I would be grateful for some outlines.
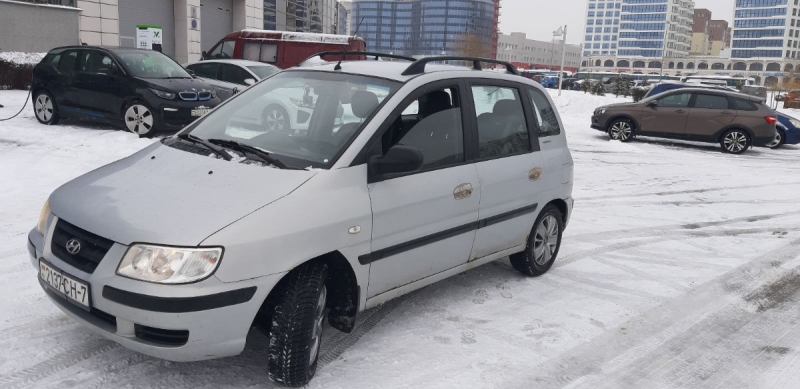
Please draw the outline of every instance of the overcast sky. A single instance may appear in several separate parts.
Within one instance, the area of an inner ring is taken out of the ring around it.
[[[571,44],[582,44],[587,0],[501,0],[500,31],[505,34],[513,32],[525,32],[530,39],[549,41],[552,37],[552,32],[558,29],[559,25],[568,25],[568,31],[567,42]],[[733,8],[733,0],[695,0],[695,8],[705,8],[711,10],[713,19],[723,19],[732,24]]]

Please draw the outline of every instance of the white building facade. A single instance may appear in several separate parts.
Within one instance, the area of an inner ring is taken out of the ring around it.
[[[509,35],[503,34],[498,34],[497,59],[510,62],[520,69],[545,69],[558,70],[561,64],[562,50],[562,45],[561,40],[543,41],[528,39],[525,33],[514,32]],[[566,45],[565,70],[570,71],[577,71],[580,64],[581,47],[577,45]]]

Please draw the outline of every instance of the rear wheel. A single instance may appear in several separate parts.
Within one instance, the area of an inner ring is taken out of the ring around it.
[[[554,262],[557,256],[560,246],[562,234],[564,226],[563,221],[563,216],[558,208],[553,205],[548,205],[542,212],[537,219],[531,232],[528,239],[528,244],[523,252],[514,254],[510,256],[510,261],[515,270],[529,276],[538,276],[547,272]]]
[[[56,105],[51,95],[45,91],[39,91],[34,97],[34,104],[35,116],[40,123],[50,125],[58,123],[59,117]]]
[[[268,353],[269,358],[268,371],[270,379],[277,383],[294,387],[306,385],[314,375],[316,371],[323,331],[324,313],[327,297],[325,282],[327,275],[327,266],[321,262],[313,261],[300,266],[292,271],[279,283],[272,309]]]
[[[619,140],[623,142],[627,142],[633,139],[634,135],[634,130],[633,126],[629,120],[625,119],[617,119],[612,122],[609,126],[608,132],[610,137],[614,140]]]
[[[750,146],[750,139],[748,134],[742,130],[737,129],[733,129],[725,132],[721,138],[720,144],[725,152],[733,154],[740,154],[746,151]]]
[[[767,145],[768,148],[773,149],[777,149],[781,147],[781,146],[785,144],[785,135],[783,131],[779,129],[778,129],[776,133],[776,135],[775,140],[771,143]]]
[[[127,130],[142,137],[149,137],[154,134],[157,123],[156,119],[150,108],[140,102],[133,102],[126,106],[123,117],[124,124]]]

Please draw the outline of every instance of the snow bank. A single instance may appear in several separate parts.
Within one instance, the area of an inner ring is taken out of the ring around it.
[[[12,52],[0,52],[0,61],[8,62],[19,65],[34,65],[39,63],[44,57],[47,53],[34,53]]]

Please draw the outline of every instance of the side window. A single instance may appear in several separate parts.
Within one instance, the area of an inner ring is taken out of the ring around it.
[[[61,53],[60,53],[53,56],[50,59],[48,63],[52,65],[57,68],[59,64],[59,62],[61,58]]]
[[[262,44],[256,43],[245,42],[243,45],[243,54],[242,58],[246,60],[255,61],[259,61],[260,57],[261,45]]]
[[[678,93],[667,96],[662,98],[658,100],[658,107],[667,107],[682,108],[687,107],[691,96],[691,94],[687,92],[685,93]]]
[[[517,89],[504,87],[490,86],[472,86],[472,92],[476,110],[479,144],[479,158],[486,158],[498,157],[526,152],[531,150],[528,130],[526,125],[524,112],[521,98]]]
[[[535,117],[538,126],[537,131],[539,137],[555,136],[560,134],[560,128],[554,108],[550,104],[547,98],[540,91],[533,88],[528,88],[528,92],[534,109]]]
[[[235,41],[225,41],[216,47],[212,52],[208,54],[208,58],[213,59],[229,59],[233,57],[233,54],[235,45]]]
[[[221,73],[219,78],[221,81],[243,85],[245,85],[245,78],[253,78],[244,70],[237,66],[228,64],[221,64]]]
[[[403,112],[383,135],[382,144],[384,152],[395,145],[402,145],[414,147],[421,151],[423,158],[422,170],[429,170],[459,163],[464,161],[464,149],[461,105],[458,96],[458,88],[452,87],[433,91],[426,94],[404,107]]]
[[[220,65],[217,63],[199,63],[188,66],[188,68],[194,71],[197,76],[210,79],[218,79],[218,70]]]
[[[757,111],[758,109],[754,104],[748,101],[736,98],[733,99],[735,106],[737,110],[748,111]]]
[[[278,44],[262,44],[261,46],[260,61],[262,62],[273,63],[277,62]]]
[[[724,110],[729,108],[728,98],[724,96],[705,94],[697,94],[693,108],[713,109]]]
[[[73,75],[75,70],[75,64],[76,66],[78,51],[70,51],[64,55],[59,63],[59,67],[58,68],[59,72],[65,75]]]
[[[114,73],[115,66],[112,59],[108,56],[102,53],[94,51],[85,51],[81,53],[78,68],[80,72],[94,74],[99,74],[101,73],[110,75]]]

